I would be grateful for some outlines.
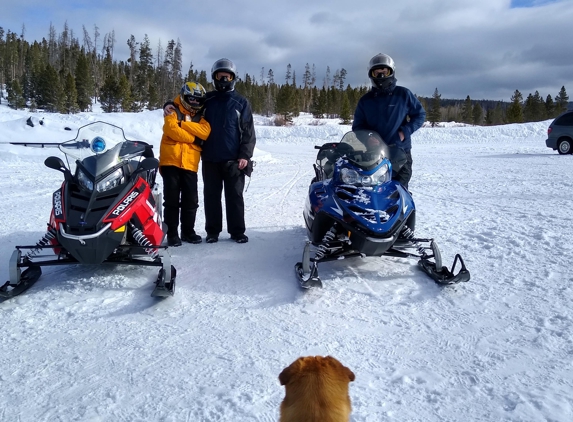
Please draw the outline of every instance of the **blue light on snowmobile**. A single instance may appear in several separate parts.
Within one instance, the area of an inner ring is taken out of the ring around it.
[[[106,144],[104,139],[98,136],[91,141],[91,146],[90,144],[91,149],[95,154],[100,153],[105,150]]]

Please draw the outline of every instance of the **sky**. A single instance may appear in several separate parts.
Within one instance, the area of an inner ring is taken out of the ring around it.
[[[420,96],[432,96],[437,87],[443,98],[508,100],[517,88],[525,96],[537,90],[544,99],[548,94],[554,98],[563,85],[573,91],[573,38],[569,27],[573,17],[573,0],[486,0],[477,2],[473,0],[389,1],[359,0],[351,3],[335,0],[330,2],[301,0],[285,2],[219,0],[215,5],[209,2],[184,2],[171,6],[151,0],[133,1],[45,1],[25,0],[20,2],[4,2],[0,16],[0,26],[20,34],[24,24],[26,40],[40,40],[48,37],[50,22],[59,34],[67,23],[82,42],[84,25],[94,40],[94,26],[98,27],[101,35],[115,31],[116,42],[115,59],[126,60],[128,56],[127,41],[131,34],[140,42],[147,33],[155,53],[160,42],[164,48],[169,40],[180,40],[183,46],[184,74],[192,61],[195,69],[209,71],[216,60],[225,57],[234,60],[241,76],[248,73],[259,80],[262,69],[265,76],[271,68],[277,81],[284,81],[287,65],[291,64],[300,85],[306,64],[315,66],[318,85],[322,86],[329,66],[332,75],[339,68],[348,71],[346,82],[354,86],[371,84],[366,74],[369,59],[379,53],[389,54],[396,61],[398,82]]]
[[[418,268],[416,260],[384,257],[357,258],[321,264],[318,270],[325,288],[303,293],[295,277],[294,264],[301,259],[306,233],[302,214],[317,152],[313,146],[338,141],[350,127],[302,114],[291,127],[271,127],[267,118],[255,116],[257,142],[254,173],[245,195],[248,244],[235,244],[223,230],[219,242],[169,248],[178,277],[175,295],[162,301],[149,297],[158,269],[128,266],[105,267],[75,266],[45,267],[36,285],[17,298],[0,303],[0,384],[0,421],[42,422],[55,421],[276,422],[284,392],[277,375],[299,356],[332,355],[356,374],[349,391],[353,409],[350,422],[573,421],[573,266],[573,220],[571,216],[573,181],[573,155],[563,156],[545,146],[548,122],[486,127],[423,127],[413,135],[413,176],[410,186],[416,206],[416,236],[436,239],[446,266],[460,253],[472,277],[468,283],[440,288]],[[127,138],[148,141],[158,152],[163,118],[161,110],[139,113],[83,113],[63,115],[9,109],[4,103],[0,108],[0,279],[7,280],[9,259],[17,245],[34,245],[45,233],[53,192],[61,186],[62,174],[42,164],[48,155],[64,156],[56,149],[26,148],[5,142],[59,142],[73,138],[76,128],[99,119],[123,127]],[[196,230],[205,237],[202,192]],[[30,117],[35,127],[25,124]]]

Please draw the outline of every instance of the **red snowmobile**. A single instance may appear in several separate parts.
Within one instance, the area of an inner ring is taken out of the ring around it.
[[[39,279],[42,266],[77,264],[97,265],[104,264],[116,264],[139,265],[160,267],[152,295],[162,297],[174,295],[176,271],[170,262],[170,256],[164,243],[166,231],[162,222],[161,210],[162,196],[155,181],[159,161],[153,157],[152,146],[144,142],[127,140],[121,128],[105,122],[94,122],[79,128],[76,138],[56,145],[65,155],[68,165],[59,157],[52,156],[45,159],[45,166],[63,172],[64,181],[59,189],[54,192],[52,198],[52,209],[46,233],[35,246],[16,246],[9,263],[9,280],[0,289],[0,298],[11,298],[23,292]],[[44,250],[50,250],[50,254],[43,254]]]

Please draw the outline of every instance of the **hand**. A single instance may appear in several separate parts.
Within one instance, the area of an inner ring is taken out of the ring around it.
[[[405,138],[405,137],[404,133],[400,130],[399,132],[398,130],[398,134],[399,136],[401,141],[403,142]]]
[[[167,104],[163,110],[164,112],[164,117],[165,117],[175,112],[175,106],[171,104],[168,104],[168,106]]]
[[[247,166],[248,162],[246,159],[238,159],[238,166],[239,170],[242,170]]]

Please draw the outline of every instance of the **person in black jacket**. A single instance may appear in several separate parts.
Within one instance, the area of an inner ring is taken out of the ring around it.
[[[211,125],[211,132],[205,143],[201,154],[205,215],[206,243],[216,243],[223,226],[221,195],[224,187],[226,210],[227,230],[233,240],[239,243],[248,243],[248,238],[245,234],[244,202],[243,193],[245,182],[245,174],[249,177],[252,166],[250,161],[254,151],[256,140],[251,107],[249,101],[234,90],[237,74],[235,65],[231,60],[224,58],[213,63],[211,73],[215,90],[207,93],[205,102],[204,117]]]
[[[368,74],[373,86],[371,90],[360,98],[355,113],[352,127],[352,131],[361,130],[372,130],[378,133],[388,146],[394,145],[404,151],[407,158],[406,162],[397,173],[393,175],[393,179],[399,181],[407,190],[412,174],[411,135],[425,123],[426,112],[420,102],[412,92],[404,87],[396,85],[395,66],[393,59],[385,54],[378,54],[371,59],[368,66]]]

